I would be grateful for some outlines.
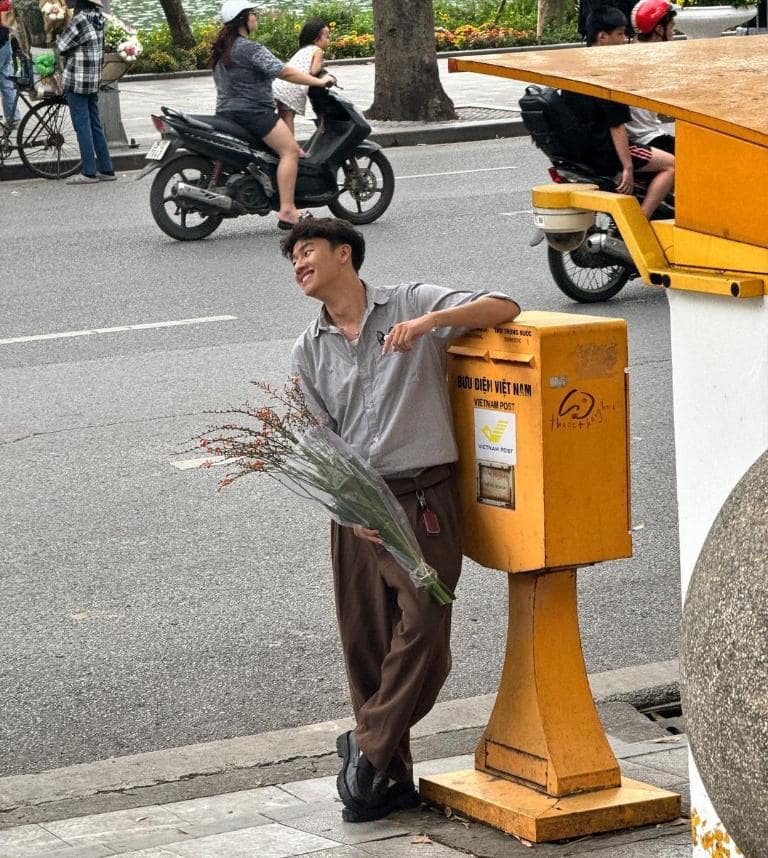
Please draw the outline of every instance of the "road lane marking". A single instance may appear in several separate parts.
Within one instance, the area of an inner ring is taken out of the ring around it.
[[[528,208],[524,210],[517,210],[506,212],[499,213],[503,216],[511,216],[523,214],[531,214],[534,212]]]
[[[172,461],[171,464],[178,469],[184,470],[208,467],[219,465],[229,460],[223,456],[196,457],[188,459]]]
[[[396,176],[397,180],[447,176],[469,174],[485,172],[508,171],[519,169],[517,166],[504,166],[506,167],[486,168],[481,168],[442,172]]]
[[[231,315],[216,316],[195,318],[129,325],[45,334],[32,335],[5,339],[0,339],[0,345],[4,345],[29,342],[86,336],[96,334],[101,334],[172,327],[234,320],[238,317]]]

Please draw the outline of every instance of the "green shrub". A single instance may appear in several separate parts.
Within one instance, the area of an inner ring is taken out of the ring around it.
[[[353,30],[351,33],[333,38],[328,48],[327,55],[328,59],[337,59],[349,57],[369,57],[374,55],[374,36],[370,33],[364,33],[360,34]]]
[[[466,25],[478,26],[491,25],[511,28],[517,30],[526,30],[535,29],[537,16],[537,0],[514,0],[506,3],[500,12],[501,0],[434,0],[433,8],[435,24],[450,30]]]
[[[212,47],[210,43],[206,42],[200,42],[191,49],[195,62],[195,68],[200,69],[209,68],[212,51]]]
[[[179,70],[178,60],[171,54],[163,51],[157,51],[152,54],[152,70],[158,72],[174,72]]]

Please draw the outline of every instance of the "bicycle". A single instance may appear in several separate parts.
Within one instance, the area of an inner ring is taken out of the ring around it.
[[[17,125],[11,121],[0,122],[0,168],[16,149],[25,166],[35,175],[48,179],[61,179],[72,175],[80,169],[81,157],[76,135],[65,99],[60,95],[46,95],[35,105],[27,93],[34,93],[31,64],[26,58],[21,57],[19,73],[9,76],[17,90],[11,115],[15,115],[20,100],[29,108]]]

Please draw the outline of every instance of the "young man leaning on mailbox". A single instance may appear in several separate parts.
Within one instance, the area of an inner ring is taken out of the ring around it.
[[[365,252],[364,237],[347,222],[331,218],[301,220],[283,240],[282,251],[293,264],[294,278],[305,294],[323,303],[318,316],[295,343],[292,356],[293,370],[301,380],[308,406],[381,474],[405,510],[426,559],[449,589],[457,586],[462,558],[459,511],[454,464],[458,458],[446,381],[446,351],[451,341],[469,329],[491,327],[512,321],[520,312],[518,304],[502,293],[459,291],[419,282],[383,287],[364,282],[359,275]],[[383,548],[377,531],[360,527],[343,527],[333,523],[331,537],[336,610],[356,725],[336,741],[343,764],[337,781],[345,822],[360,822],[384,817],[395,810],[419,807],[420,801],[414,785],[409,740],[409,729],[430,711],[450,670],[450,606],[441,606],[423,589],[416,589],[409,576]]]

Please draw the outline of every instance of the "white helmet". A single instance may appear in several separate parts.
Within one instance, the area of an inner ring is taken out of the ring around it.
[[[250,0],[224,0],[221,9],[220,17],[225,24],[231,22],[241,13],[246,10],[254,9],[254,3]]]

